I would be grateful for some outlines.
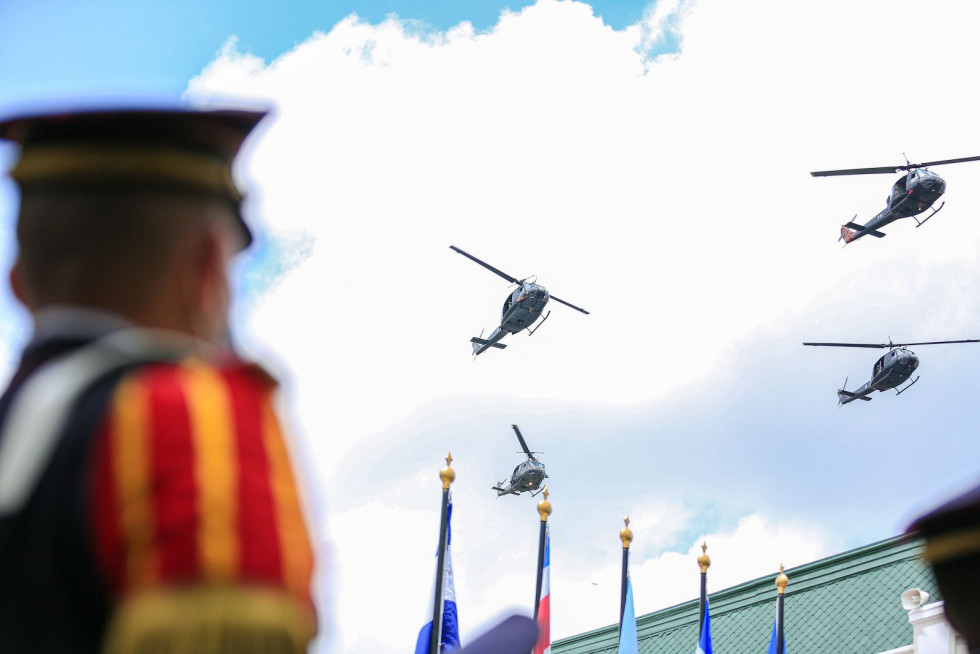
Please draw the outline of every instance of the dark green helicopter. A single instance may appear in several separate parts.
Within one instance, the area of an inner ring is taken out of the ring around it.
[[[853,391],[846,390],[847,379],[845,379],[844,387],[838,390],[838,406],[858,400],[871,401],[869,395],[875,391],[895,390],[899,395],[908,389],[918,381],[918,376],[903,388],[899,389],[901,385],[908,381],[919,366],[919,358],[908,347],[913,346],[943,344],[976,343],[980,340],[972,339],[894,344],[890,338],[888,343],[871,344],[867,343],[830,343],[804,342],[805,346],[889,349],[888,353],[879,358],[874,366],[871,379]]]
[[[486,340],[481,337],[471,337],[474,357],[492,347],[502,349],[507,346],[498,342],[506,335],[527,329],[531,336],[540,326],[529,329],[541,317],[541,325],[550,315],[550,311],[542,317],[542,313],[549,299],[553,300],[585,314],[590,314],[587,310],[581,308],[550,294],[546,288],[526,279],[518,280],[455,246],[450,246],[451,249],[475,262],[517,286],[504,302],[500,326],[496,328]]]
[[[886,199],[886,207],[864,225],[853,223],[855,218],[841,226],[839,241],[843,240],[847,244],[867,235],[883,238],[886,234],[879,229],[901,218],[913,217],[919,227],[941,210],[945,202],[920,221],[916,216],[929,209],[944,193],[946,189],[945,181],[938,175],[926,169],[927,167],[980,160],[980,156],[933,161],[917,164],[910,164],[906,158],[906,165],[810,172],[811,176],[816,177],[894,173],[900,171],[908,171],[895,182],[891,192]]]
[[[512,423],[513,429],[528,460],[516,466],[509,480],[505,479],[491,489],[497,491],[497,497],[508,494],[518,495],[523,492],[530,492],[532,497],[541,492],[541,484],[548,476],[545,471],[545,465],[533,455],[542,453],[530,451],[517,425]]]

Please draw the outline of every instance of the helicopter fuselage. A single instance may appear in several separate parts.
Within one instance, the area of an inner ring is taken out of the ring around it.
[[[866,396],[875,391],[880,392],[897,388],[909,380],[919,365],[919,359],[910,349],[898,347],[891,350],[880,358],[874,365],[871,379],[855,391],[842,390],[838,392],[841,405],[859,399],[871,399]]]
[[[522,492],[530,492],[537,491],[544,480],[547,477],[544,464],[539,461],[529,459],[518,465],[514,470],[510,479],[505,485],[501,484],[494,488],[498,493],[498,497],[507,494],[519,494]]]
[[[886,207],[863,226],[849,223],[841,227],[841,236],[845,243],[849,243],[869,234],[880,238],[885,235],[879,229],[897,220],[918,215],[929,209],[945,193],[946,183],[938,174],[919,167],[910,171],[898,179],[893,185],[891,194],[886,198]]]
[[[516,288],[508,297],[503,305],[500,328],[510,333],[516,333],[530,326],[542,316],[542,312],[550,297],[549,293],[546,288],[537,284],[525,281]]]
[[[533,282],[522,281],[518,285],[516,289],[508,296],[503,305],[500,325],[496,328],[486,340],[480,339],[473,339],[474,345],[474,355],[478,355],[492,347],[504,347],[495,345],[506,335],[519,332],[524,329],[528,329],[542,316],[544,308],[550,299],[550,295],[546,288]]]

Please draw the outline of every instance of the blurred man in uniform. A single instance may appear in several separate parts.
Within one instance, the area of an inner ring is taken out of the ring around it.
[[[953,499],[927,514],[920,517],[909,527],[909,532],[924,536],[926,543],[922,556],[931,564],[944,600],[944,612],[949,622],[966,640],[971,653],[980,653],[980,485]]]
[[[316,632],[316,619],[310,593],[312,553],[286,445],[274,408],[275,383],[261,368],[238,359],[228,344],[229,261],[252,240],[240,213],[241,195],[231,178],[231,162],[262,113],[178,111],[86,112],[16,118],[0,122],[0,138],[20,146],[20,155],[10,174],[22,192],[17,226],[18,256],[9,276],[14,293],[33,316],[34,334],[0,403],[0,650],[5,652],[181,654],[303,652]]]

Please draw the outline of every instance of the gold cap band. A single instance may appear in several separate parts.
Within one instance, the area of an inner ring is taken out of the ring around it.
[[[960,558],[980,553],[980,528],[974,528],[954,531],[940,535],[928,536],[922,557],[931,564],[944,563]]]
[[[20,161],[9,175],[20,184],[80,182],[93,183],[116,183],[123,182],[174,185],[208,193],[240,202],[243,196],[233,181],[229,162],[218,157],[187,150],[155,147],[109,147],[78,144],[37,146],[24,150]]]

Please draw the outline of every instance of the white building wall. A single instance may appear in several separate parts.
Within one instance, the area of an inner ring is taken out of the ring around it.
[[[909,610],[909,621],[913,629],[913,644],[879,653],[880,654],[969,654],[965,640],[959,636],[945,618],[943,602],[937,602],[910,607],[905,598],[912,591],[907,591],[903,596],[903,607]],[[921,599],[928,602],[928,594],[923,593]],[[917,604],[920,595],[914,595]]]

